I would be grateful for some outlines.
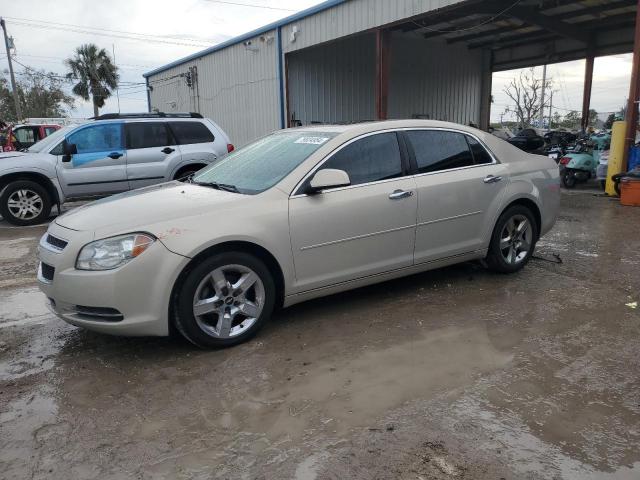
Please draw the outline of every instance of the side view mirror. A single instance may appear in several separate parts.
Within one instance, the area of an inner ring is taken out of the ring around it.
[[[63,144],[63,153],[62,162],[70,162],[73,155],[77,154],[77,148],[76,144],[71,144],[65,141]]]
[[[323,169],[316,172],[309,183],[308,193],[316,193],[326,189],[348,186],[351,184],[349,176],[345,171],[337,169]]]

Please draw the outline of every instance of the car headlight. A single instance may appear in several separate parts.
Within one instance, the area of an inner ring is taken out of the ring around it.
[[[149,234],[135,233],[100,240],[89,243],[83,247],[78,256],[76,263],[76,268],[80,270],[110,270],[120,267],[141,254],[157,239]]]

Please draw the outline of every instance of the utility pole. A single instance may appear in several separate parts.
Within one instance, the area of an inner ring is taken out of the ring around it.
[[[0,18],[0,24],[2,27],[4,34],[4,38],[9,69],[15,107],[17,119],[19,122],[22,118],[22,114],[19,99],[12,62],[10,48],[9,38],[7,34],[6,26],[4,18]]]
[[[119,90],[119,82],[116,87],[117,103],[118,109],[118,113],[120,113],[120,109]],[[116,68],[117,68],[116,62],[115,51],[115,46],[113,43],[112,45],[113,63]]]
[[[545,64],[543,68],[543,74],[542,85],[540,109],[539,124],[540,122],[539,128],[542,129],[544,128],[544,114],[546,82],[547,72],[547,65]]]
[[[551,128],[551,124],[553,116],[553,89],[550,94],[550,99],[549,114],[549,118],[548,129],[550,132]]]

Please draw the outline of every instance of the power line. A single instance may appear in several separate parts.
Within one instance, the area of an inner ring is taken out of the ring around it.
[[[287,11],[292,12],[297,10],[289,9],[285,8],[275,7],[265,5],[245,4],[247,3],[236,2],[221,0],[206,0],[210,3],[214,3],[232,5],[237,6],[266,9],[281,11]]]
[[[458,33],[473,30],[480,27],[492,22],[515,7],[524,0],[516,0],[514,3],[492,16],[488,19],[470,27],[457,29],[453,30],[445,30],[435,29],[418,23],[414,21],[412,22],[419,27],[427,30],[432,32],[441,33]]]
[[[123,39],[138,41],[146,43],[156,43],[203,48],[211,45],[212,44],[202,42],[198,44],[165,40],[131,36],[129,35],[111,34],[90,30],[69,27],[50,25],[43,25],[34,23],[22,22],[12,20],[11,24],[19,26],[49,30],[58,30],[77,33]]]
[[[100,27],[72,24],[51,21],[14,17],[4,17],[8,19],[19,22],[23,22],[57,26],[79,28],[85,30],[89,30],[128,35],[133,35],[137,37],[145,37],[151,40],[164,40],[168,37],[178,40],[183,40],[202,44],[206,46],[212,43],[207,40],[203,40],[186,37],[179,37],[167,35],[161,35],[147,34],[127,31],[101,28]]]

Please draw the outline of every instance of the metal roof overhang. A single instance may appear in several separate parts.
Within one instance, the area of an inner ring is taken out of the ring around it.
[[[635,17],[638,0],[487,0],[469,0],[387,26],[394,31],[419,33],[426,38],[440,38],[449,43],[465,43],[469,49],[485,49],[491,52],[493,71],[498,71],[582,59],[588,57],[633,52]]]

